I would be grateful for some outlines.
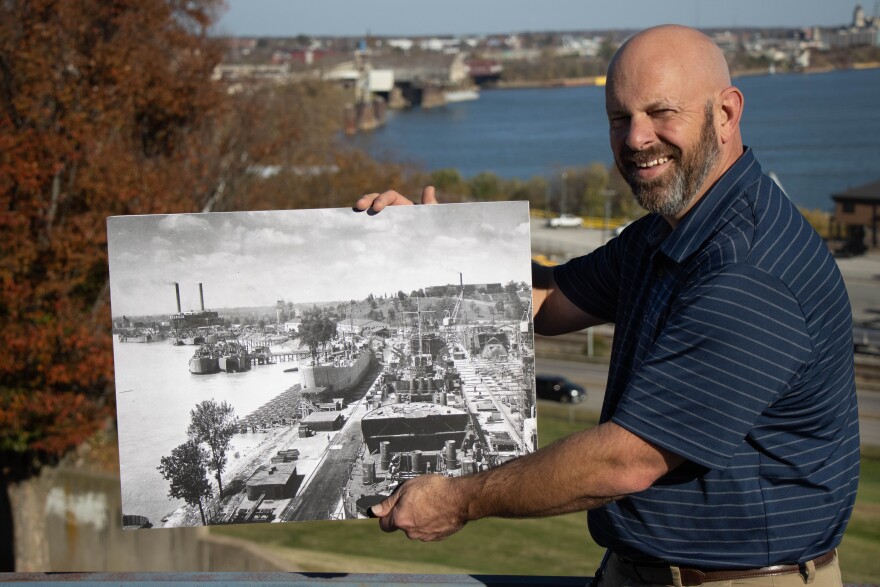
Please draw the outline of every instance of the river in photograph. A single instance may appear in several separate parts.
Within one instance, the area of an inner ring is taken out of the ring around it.
[[[186,430],[190,421],[190,412],[199,402],[212,399],[218,402],[226,401],[234,407],[236,416],[244,417],[300,381],[298,372],[283,372],[292,367],[293,362],[256,366],[248,372],[232,374],[192,375],[187,368],[196,346],[174,346],[168,341],[148,343],[122,343],[114,338],[114,352],[123,513],[147,516],[155,526],[161,525],[161,520],[184,502],[168,498],[169,483],[156,471],[162,456],[170,455],[172,450],[187,440]],[[229,455],[230,462],[234,461],[234,455]]]
[[[415,109],[390,113],[388,123],[378,130],[353,136],[348,141],[380,159],[413,163],[428,171],[455,167],[466,179],[486,170],[506,179],[556,175],[564,166],[585,166],[592,162],[612,164],[604,105],[604,87],[577,87],[569,88],[483,90],[478,100],[451,104],[436,109]],[[880,94],[880,68],[822,73],[743,77],[733,81],[745,94],[745,111],[742,123],[744,142],[753,148],[765,172],[773,172],[789,196],[801,207],[832,210],[831,195],[852,187],[877,180],[880,175],[880,118],[875,111]],[[368,186],[364,189],[379,189],[386,186]]]

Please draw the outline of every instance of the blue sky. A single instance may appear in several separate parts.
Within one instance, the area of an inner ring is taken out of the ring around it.
[[[842,25],[850,23],[856,2],[835,0],[671,0],[663,2],[653,0],[492,0],[226,0],[228,7],[217,28],[217,34],[242,36],[349,35],[418,35],[506,33],[515,31],[643,28],[659,24],[674,23],[700,27],[780,26],[789,27]],[[862,3],[870,15],[874,9],[874,2],[868,0]]]

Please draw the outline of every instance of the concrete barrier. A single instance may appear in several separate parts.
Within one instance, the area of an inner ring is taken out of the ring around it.
[[[206,527],[123,531],[119,481],[117,476],[63,467],[57,468],[46,467],[40,476],[10,487],[16,536],[16,570],[20,572],[202,572],[219,571],[260,572],[288,571],[290,565],[265,552],[257,545],[226,537],[211,535]]]

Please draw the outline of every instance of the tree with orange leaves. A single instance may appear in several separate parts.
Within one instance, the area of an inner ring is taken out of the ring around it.
[[[197,211],[214,205],[225,189],[225,168],[238,159],[234,145],[209,124],[227,105],[226,93],[209,79],[221,56],[221,47],[206,34],[220,7],[220,0],[10,0],[0,3],[0,327],[4,342],[0,360],[0,559],[0,572],[13,567],[12,537],[5,486],[26,477],[93,434],[112,414],[112,365],[105,226],[106,216],[118,214]]]

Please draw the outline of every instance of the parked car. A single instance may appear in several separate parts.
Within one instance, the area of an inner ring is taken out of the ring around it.
[[[562,214],[561,216],[554,218],[548,218],[546,225],[547,227],[556,228],[572,228],[581,227],[583,223],[583,218],[569,214]]]
[[[537,398],[551,400],[566,403],[575,403],[580,402],[586,399],[587,391],[581,386],[571,382],[564,377],[556,375],[538,374],[536,377],[536,392]]]
[[[619,237],[622,233],[632,222],[631,221],[623,224],[614,229],[614,235]]]

